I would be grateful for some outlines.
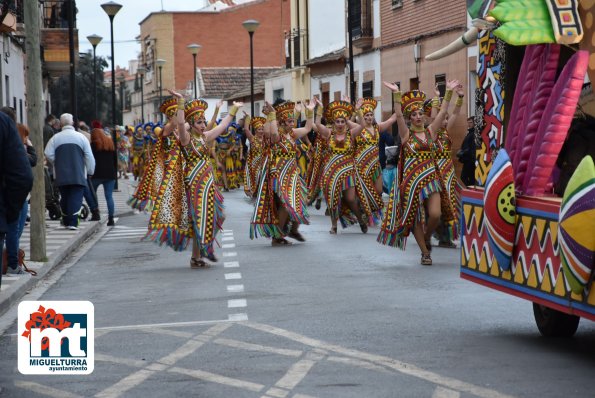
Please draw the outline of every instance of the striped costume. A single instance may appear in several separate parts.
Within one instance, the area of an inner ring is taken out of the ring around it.
[[[443,186],[446,187],[443,201],[442,208],[448,208],[448,214],[452,213],[452,215],[447,223],[447,230],[451,239],[457,239],[459,231],[460,209],[461,204],[460,199],[460,194],[463,187],[456,176],[455,168],[453,163],[451,154],[452,142],[446,130],[442,129],[437,133],[437,150],[435,158],[442,181]]]
[[[374,182],[382,173],[379,160],[379,149],[378,145],[379,137],[378,125],[374,123],[374,133],[370,133],[368,129],[364,129],[360,135],[356,139],[356,148],[355,153],[356,165],[360,174],[367,176]]]
[[[222,230],[222,226],[225,218],[223,211],[223,198],[216,184],[210,158],[210,151],[203,138],[193,136],[188,146],[182,148],[182,153],[185,159],[185,175],[184,180],[187,196],[190,219],[193,231],[193,236],[200,249],[202,256],[206,257],[214,254],[214,245],[218,232]]]
[[[163,140],[161,139],[157,139],[150,160],[144,169],[144,172],[135,192],[127,202],[131,207],[140,211],[147,210],[151,210],[155,201],[156,195],[157,195],[163,178],[165,151],[162,150]]]
[[[249,151],[247,156],[244,177],[244,190],[247,196],[251,198],[255,196],[259,179],[261,167],[263,160],[264,147],[263,140],[260,138],[254,137],[250,143]]]
[[[290,221],[302,224],[309,224],[307,206],[307,194],[305,184],[300,175],[296,159],[296,148],[292,140],[281,134],[280,141],[270,147],[266,153],[261,169],[260,181],[258,187],[254,212],[251,222],[250,236],[252,240],[259,235],[271,238],[281,238],[285,236],[285,231],[280,231],[278,225],[277,204],[281,204],[288,211]]]
[[[320,182],[323,192],[331,217],[340,220],[343,227],[357,222],[347,208],[343,208],[342,203],[342,195],[343,191],[354,186],[363,216],[367,218],[371,216],[382,208],[382,199],[377,200],[374,195],[375,191],[369,182],[363,181],[366,177],[360,175],[356,167],[354,158],[355,152],[355,146],[348,134],[343,141],[337,141],[335,131],[333,130],[329,139]]]
[[[425,134],[428,140],[421,140],[412,133],[406,143],[402,146],[400,158],[395,177],[396,181],[392,188],[388,204],[379,235],[377,239],[379,243],[386,245],[405,249],[407,237],[417,222],[425,223],[425,210],[422,202],[432,194],[439,191],[442,199],[444,191],[442,181],[437,166],[437,159],[445,155],[439,153],[438,144],[429,139],[429,132]],[[444,220],[448,222],[453,220],[454,215],[450,206],[446,205],[445,201],[441,199],[442,205],[442,215]]]
[[[139,178],[143,175],[145,154],[144,149],[145,149],[144,144],[145,144],[142,129],[138,128],[135,134],[132,139],[132,168],[133,174],[135,179]]]
[[[318,135],[314,144],[314,153],[313,157],[308,164],[308,167],[306,181],[308,189],[308,203],[311,204],[317,199],[321,193],[320,181],[322,173],[321,173],[324,163],[328,146],[324,139]]]
[[[184,174],[185,164],[177,139],[173,135],[166,137],[160,138],[164,158],[163,176],[150,217],[148,231],[144,239],[150,239],[161,245],[165,244],[177,251],[185,250],[193,235],[192,226],[188,213],[188,201],[184,184]]]

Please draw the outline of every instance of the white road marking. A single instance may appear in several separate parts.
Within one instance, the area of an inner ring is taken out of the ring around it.
[[[108,331],[117,330],[131,330],[151,328],[160,327],[179,327],[190,326],[203,325],[216,324],[228,322],[228,320],[214,320],[210,321],[200,321],[178,322],[164,323],[148,324],[130,325],[120,326],[98,327],[94,330],[110,330]]]
[[[184,338],[190,338],[195,334],[187,332],[182,332],[177,330],[173,330],[158,328],[152,328],[150,329],[145,329],[146,332],[169,336]]]
[[[224,267],[227,268],[238,268],[239,266],[239,262],[235,261],[232,261],[228,262],[224,262]]]
[[[311,395],[301,394],[296,394],[291,398],[315,398],[317,397],[309,396]]]
[[[247,306],[247,302],[246,299],[230,299],[232,300],[228,300],[228,308],[242,308]]]
[[[392,358],[363,352],[342,347],[334,344],[330,344],[289,331],[272,326],[260,324],[252,322],[248,322],[243,324],[254,329],[259,330],[276,335],[313,347],[320,348],[347,356],[375,363],[401,373],[412,376],[449,389],[456,391],[464,392],[484,398],[512,398],[512,396],[493,390],[472,384],[456,379],[440,375],[436,373],[422,369],[412,364],[396,360]]]
[[[223,255],[223,257],[235,257],[237,256],[237,252],[224,252]]]
[[[222,241],[233,241],[234,239],[234,237],[232,236],[224,236],[222,239]]]
[[[248,318],[247,314],[243,313],[237,313],[235,314],[229,314],[228,316],[228,320],[231,322],[236,322],[247,321],[248,319]]]
[[[244,285],[240,284],[241,285],[228,285],[227,287],[227,291],[231,293],[239,293],[244,292]]]
[[[127,376],[111,386],[95,395],[99,398],[114,398],[119,397],[128,391],[144,382],[156,372],[165,370],[167,365],[173,366],[176,362],[193,353],[210,339],[221,333],[231,325],[230,323],[225,324],[221,323],[213,326],[203,333],[188,341],[180,347],[168,355],[149,365],[145,368],[137,371]]]
[[[435,390],[432,395],[432,398],[458,398],[460,397],[460,393],[456,391],[450,390],[440,386],[438,386]]]
[[[260,352],[271,353],[284,356],[295,357],[300,357],[303,352],[299,350],[295,350],[272,347],[258,344],[254,344],[236,340],[223,338],[219,338],[213,341],[216,344],[222,345],[230,347],[237,348],[250,351],[255,351]]]
[[[44,384],[42,384],[31,382],[15,380],[14,385],[19,388],[24,389],[43,395],[51,397],[60,398],[77,398],[81,397],[81,396],[65,391],[50,387]]]
[[[241,273],[226,273],[225,275],[224,273],[225,280],[235,280],[240,279],[242,278]]]
[[[335,356],[328,356],[327,360],[332,362],[341,363],[346,365],[350,365],[359,367],[379,372],[386,373],[391,373],[389,370],[381,366],[376,365],[369,362],[356,359],[352,358],[348,358]]]
[[[237,246],[233,243],[226,243],[228,244],[223,244],[222,247],[224,249],[229,249],[234,248]]]
[[[289,391],[283,389],[272,387],[265,393],[269,396],[276,398],[285,398],[289,393]]]
[[[293,364],[287,372],[275,385],[275,387],[285,388],[283,389],[291,390],[297,386],[306,376],[310,370],[316,362],[312,360],[303,359]]]
[[[193,370],[174,367],[167,371],[186,375],[202,380],[216,383],[247,390],[255,392],[259,392],[265,387],[261,384],[253,383],[216,374],[199,370]]]

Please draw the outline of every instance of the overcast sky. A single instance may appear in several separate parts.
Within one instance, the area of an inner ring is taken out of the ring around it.
[[[114,0],[123,6],[114,19],[114,48],[116,65],[127,68],[129,59],[135,59],[140,49],[140,44],[133,40],[140,34],[139,22],[152,12],[162,10],[162,6],[167,11],[195,11],[204,6],[206,0]],[[77,0],[76,5],[78,10],[77,21],[79,40],[79,52],[86,52],[93,49],[86,37],[95,33],[103,38],[102,42],[97,46],[97,56],[109,57],[111,53],[110,42],[110,26],[109,19],[100,5],[110,0]]]

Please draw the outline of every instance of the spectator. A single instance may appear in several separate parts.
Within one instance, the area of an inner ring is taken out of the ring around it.
[[[20,244],[20,238],[22,235],[27,218],[29,208],[27,199],[25,200],[17,220],[9,224],[6,236],[6,247],[8,267],[7,270],[9,274],[20,274],[25,272],[20,267],[18,255]],[[37,157],[36,152],[29,138],[29,129],[24,124],[17,124],[17,129],[27,154],[30,166],[35,167],[37,163]]]
[[[60,202],[63,215],[64,226],[69,229],[74,230],[78,229],[79,214],[81,209],[84,189],[87,184],[87,175],[93,175],[95,167],[95,161],[88,140],[74,129],[72,114],[65,113],[59,118],[63,129],[50,139],[45,149],[46,159],[53,164],[56,184],[59,188],[61,197]]]
[[[475,164],[476,160],[475,155],[476,150],[474,120],[472,116],[467,119],[468,129],[467,134],[464,139],[461,148],[457,153],[457,157],[459,162],[463,163],[463,166],[461,174],[461,181],[467,186],[475,185]]]
[[[91,211],[92,216],[90,220],[93,221],[99,221],[100,217],[97,198],[92,188],[90,180],[87,183],[84,189],[83,196],[88,206]],[[89,132],[89,128],[84,121],[80,121],[78,124],[79,127],[78,132],[85,136],[87,140],[91,143],[91,135]]]
[[[45,119],[45,123],[43,129],[43,137],[44,149],[49,139],[58,131],[54,129],[53,125],[56,120],[57,120],[55,116],[52,114],[48,114]]]
[[[380,133],[379,142],[379,159],[382,170],[383,188],[383,193],[390,194],[396,171],[397,162],[399,157],[400,139],[397,134],[397,141],[395,144],[395,139],[390,131],[385,131]]]
[[[95,128],[91,134],[91,146],[93,154],[96,160],[96,165],[95,172],[91,180],[95,195],[97,191],[98,186],[103,185],[104,195],[106,200],[108,211],[108,226],[114,226],[114,210],[113,192],[115,184],[116,168],[114,162],[115,150],[112,138],[101,129]],[[96,209],[97,213],[100,210]]]
[[[15,222],[18,219],[20,211],[28,193],[32,187],[33,176],[22,142],[19,138],[14,122],[5,114],[0,113],[0,251],[3,251],[5,236],[8,229],[8,224]],[[0,255],[0,269],[3,269],[2,258]],[[1,271],[0,273],[0,285],[1,283]]]

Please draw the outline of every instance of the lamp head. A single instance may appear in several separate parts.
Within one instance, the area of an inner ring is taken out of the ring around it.
[[[137,73],[139,73],[139,75],[144,76],[146,71],[146,68],[144,66],[140,66],[138,67],[137,68]]]
[[[166,61],[167,60],[161,59],[157,59],[155,62],[156,66],[160,68],[165,65]]]
[[[187,48],[192,55],[196,55],[202,47],[201,45],[194,43],[187,45]]]
[[[122,5],[117,3],[113,1],[109,1],[111,2],[101,4],[101,6],[106,13],[110,18],[113,18],[119,11],[122,7]]]
[[[88,41],[92,44],[93,47],[95,47],[102,41],[102,37],[98,35],[94,34],[92,35],[87,36]]]
[[[251,19],[252,20],[247,20],[242,23],[243,27],[250,33],[254,33],[256,31],[260,24],[259,21]]]

